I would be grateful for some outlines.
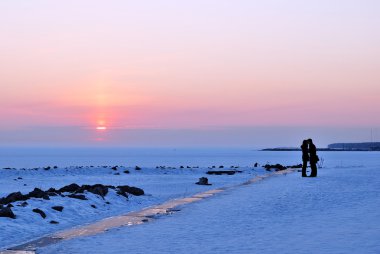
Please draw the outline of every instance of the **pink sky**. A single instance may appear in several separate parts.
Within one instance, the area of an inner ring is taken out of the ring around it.
[[[210,0],[176,1],[172,0],[142,1],[41,1],[16,1],[6,0],[0,2],[0,98],[1,132],[28,128],[31,133],[39,133],[41,128],[60,128],[60,135],[70,137],[72,127],[90,131],[103,124],[110,130],[147,129],[188,129],[195,130],[228,128],[288,127],[301,128],[343,128],[376,129],[380,127],[380,15],[380,2],[373,0],[326,0],[310,1],[292,0],[244,1]],[[347,131],[344,139],[352,139],[352,132]],[[6,144],[14,142],[10,138]],[[114,142],[117,138],[108,138]]]

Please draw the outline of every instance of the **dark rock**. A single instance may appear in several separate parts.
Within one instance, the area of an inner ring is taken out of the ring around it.
[[[44,191],[40,190],[42,189],[37,188],[36,187],[33,191],[29,192],[28,197],[31,198],[42,198],[48,200],[50,199],[48,194]]]
[[[66,197],[68,197],[81,200],[88,200],[84,195],[72,194],[71,194]]]
[[[141,170],[141,169],[138,165],[137,167],[136,165],[135,170]]]
[[[208,178],[204,177],[200,177],[202,178],[199,178],[199,181],[195,184],[202,185],[212,185],[208,183]]]
[[[118,172],[113,175],[120,175],[120,173]]]
[[[96,205],[92,204],[91,207],[95,209],[97,208]]]
[[[6,206],[9,208],[15,207],[13,205],[13,204],[11,204],[11,203]]]
[[[110,169],[114,170],[117,170],[118,168],[119,167],[115,166]]]
[[[128,191],[126,191],[126,192],[136,196],[140,196],[145,194],[143,190],[140,188],[134,187],[130,187]]]
[[[271,164],[267,164],[263,166],[267,171],[270,171],[271,169],[275,169],[275,171],[279,171],[287,169],[286,168],[286,167],[280,164],[270,165]]]
[[[8,204],[12,202],[20,201],[24,201],[28,199],[29,198],[25,195],[21,194],[21,192],[13,192],[15,193],[10,193],[7,197],[3,198],[0,199],[0,203],[3,204]]]
[[[222,175],[224,174],[229,175],[233,175],[237,172],[239,171],[231,170],[226,170],[224,171],[210,171],[206,172],[206,174],[213,175]]]
[[[5,217],[15,219],[16,217],[12,210],[10,209],[12,208],[6,207],[2,207],[4,208],[0,208],[0,217]]]
[[[24,207],[28,206],[28,202],[25,201],[21,203],[20,206]]]
[[[219,168],[224,168],[224,166],[219,166]]]
[[[87,191],[97,195],[99,195],[103,197],[107,195],[108,191],[108,187],[104,185],[100,184],[97,184],[93,185],[82,185],[78,191],[77,192],[79,193],[83,193],[83,191]]]
[[[58,191],[54,188],[50,188],[46,191],[48,192],[57,193]]]
[[[62,210],[65,208],[62,206],[55,206],[51,207],[52,209],[57,211],[62,212]]]
[[[125,170],[123,171],[125,174],[129,174],[131,172],[129,170]]]
[[[254,167],[258,167],[258,163],[256,162],[254,165]]]
[[[77,184],[73,183],[69,185],[63,187],[58,190],[60,192],[71,192],[71,193],[75,192],[80,189],[80,186]]]
[[[180,169],[184,169],[184,166],[180,166]]]
[[[108,201],[104,202],[107,204],[112,204]]]
[[[35,208],[37,209],[33,209],[32,211],[41,215],[41,217],[45,219],[46,217],[45,211],[44,213],[41,209]]]
[[[44,167],[44,170],[50,170],[51,168],[49,165],[48,167]]]
[[[21,177],[16,178],[20,180],[24,178]]]
[[[52,220],[48,223],[53,224],[59,224],[59,222]]]
[[[119,189],[116,193],[127,198],[128,198],[128,196],[126,192],[122,190]]]
[[[96,184],[91,187],[93,188],[88,189],[88,191],[94,194],[99,195],[103,197],[107,195],[108,191],[108,187],[101,184]]]
[[[131,187],[126,185],[124,186],[118,186],[118,189],[122,191],[133,195],[138,196],[144,195],[144,191],[142,189],[135,187]]]
[[[302,168],[302,164],[298,164],[298,165],[287,166],[287,168]]]
[[[86,191],[91,188],[92,188],[92,185],[81,185],[83,186],[79,186],[81,187],[74,192],[77,193],[84,193],[84,191]]]

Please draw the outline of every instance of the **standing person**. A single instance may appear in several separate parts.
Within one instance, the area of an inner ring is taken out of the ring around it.
[[[309,153],[308,142],[307,140],[303,140],[303,142],[301,146],[302,152],[302,162],[303,160],[302,169],[302,177],[307,177],[306,172],[307,164],[310,159]]]
[[[311,172],[310,177],[316,177],[317,175],[317,165],[316,165],[319,160],[318,156],[317,155],[317,151],[316,147],[313,143],[312,139],[308,139],[309,144],[310,162]]]

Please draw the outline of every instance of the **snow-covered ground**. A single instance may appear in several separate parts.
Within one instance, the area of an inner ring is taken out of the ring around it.
[[[89,200],[80,200],[64,197],[51,197],[51,200],[29,199],[26,207],[16,206],[22,202],[16,202],[13,210],[17,217],[16,219],[0,218],[0,250],[12,246],[64,229],[93,222],[106,217],[123,214],[167,201],[174,198],[179,198],[224,186],[232,186],[267,172],[261,168],[253,168],[254,162],[289,165],[300,164],[300,152],[263,152],[246,149],[219,149],[215,150],[199,149],[176,150],[172,149],[119,149],[106,150],[92,149],[58,149],[14,150],[0,149],[0,168],[9,167],[13,169],[0,169],[0,198],[18,190],[25,194],[36,187],[45,190],[51,187],[59,188],[70,183],[85,184],[129,185],[144,189],[146,196],[129,196],[128,200],[112,191],[104,198],[88,193]],[[210,201],[210,206],[223,214],[223,219],[215,218],[214,223],[219,223],[220,229],[226,228],[224,221],[226,207],[232,211],[231,216],[235,216],[241,205],[246,205],[239,195],[246,196],[248,201],[251,194],[255,192],[258,204],[262,195],[264,204],[270,205],[273,200],[281,197],[283,190],[296,190],[299,183],[307,183],[311,178],[301,182],[297,175],[285,178],[293,181],[268,180],[267,190],[262,192],[255,189],[246,189],[235,197],[232,191]],[[375,152],[327,152],[318,154],[324,161],[324,168],[321,172],[321,178],[313,179],[312,183],[317,183],[324,179],[325,174],[336,171],[341,173],[331,173],[332,176],[353,170],[374,172],[380,168],[380,154]],[[213,165],[217,171],[220,165],[224,165],[224,170],[228,170],[237,165],[244,172],[229,176],[210,176],[205,174]],[[71,248],[71,241],[45,250],[49,252],[59,251],[64,253],[77,252],[87,252],[85,248],[77,250],[74,240]],[[161,220],[167,222],[174,218],[182,219],[201,203],[185,209],[182,212]],[[211,203],[224,197],[236,198],[235,207]],[[212,186],[201,186],[194,184],[202,176],[207,176]],[[39,208],[46,213],[47,219],[42,219],[40,215],[32,212],[33,208]],[[185,230],[190,237],[195,230],[187,232],[188,226],[183,223],[182,229],[172,227],[173,232]],[[151,224],[154,233],[154,224],[164,228],[168,226],[160,220]],[[137,253],[146,243],[137,240],[135,249]],[[55,211],[50,207],[60,205],[65,207],[62,212]],[[58,165],[57,169],[44,170],[42,167]],[[270,206],[262,209],[267,213],[273,213]],[[95,237],[82,239],[96,245],[91,239],[99,239]],[[150,234],[150,224],[140,227],[147,228],[146,234]],[[115,165],[120,165],[116,171],[110,168]],[[113,252],[120,252],[116,243]],[[352,179],[337,178],[342,181],[352,181]],[[298,197],[292,193],[288,192],[288,197]],[[135,165],[141,166],[142,170],[135,170]],[[248,222],[253,218],[246,218],[241,218]],[[125,174],[123,170],[129,170],[130,174]],[[49,224],[53,220],[60,224]],[[168,238],[167,245],[173,245]],[[165,165],[165,169],[155,167]],[[321,187],[312,185],[311,189]],[[115,243],[110,234],[111,243]],[[73,251],[64,251],[67,247]],[[261,210],[254,217],[261,215]],[[272,194],[266,198],[265,193]],[[132,230],[143,230],[137,227]],[[251,206],[245,210],[253,210]],[[189,224],[192,220],[185,219]],[[96,165],[110,165],[105,167]],[[206,214],[199,214],[200,218]],[[39,167],[36,171],[33,167]],[[96,208],[90,207],[95,204]],[[267,222],[271,221],[269,216]],[[182,164],[185,168],[181,169]]]
[[[65,197],[55,196],[47,200],[34,198],[27,200],[28,205],[24,207],[19,206],[23,201],[14,202],[12,210],[16,215],[17,219],[0,218],[0,248],[8,247],[62,229],[95,221],[109,216],[122,214],[166,201],[170,199],[187,196],[210,189],[240,183],[253,177],[258,174],[263,174],[267,172],[260,168],[238,168],[244,172],[229,176],[207,176],[212,186],[202,186],[194,184],[201,177],[206,176],[207,168],[162,169],[150,168],[143,168],[139,171],[129,167],[129,175],[123,172],[127,169],[121,166],[117,171],[110,168],[62,168],[46,170],[42,169],[10,170],[0,170],[0,197],[6,196],[12,192],[21,191],[24,195],[36,187],[46,191],[51,187],[58,189],[71,183],[86,184],[123,185],[135,186],[144,189],[146,196],[135,196],[129,195],[129,199],[116,195],[115,191],[110,190],[104,199],[91,193],[85,194],[89,200],[81,200]],[[40,215],[31,211],[36,208],[40,209],[48,215],[45,220]],[[53,210],[51,206],[65,206],[62,212]],[[59,224],[49,224],[51,220],[59,222]],[[95,209],[90,205],[96,205]]]
[[[380,253],[380,184],[379,167],[370,166],[366,167],[336,167],[320,170],[319,178],[302,178],[297,173],[274,177],[254,184],[228,191],[209,199],[186,206],[179,212],[140,226],[126,227],[112,230],[103,234],[66,241],[38,250],[38,253]]]

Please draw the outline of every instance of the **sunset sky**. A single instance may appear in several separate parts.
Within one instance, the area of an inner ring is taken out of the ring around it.
[[[192,146],[245,146],[254,147],[298,145],[304,137],[313,137],[318,145],[323,146],[333,142],[370,141],[371,128],[375,140],[380,141],[380,2],[375,0],[193,0],[189,1],[167,0],[113,0],[109,1],[91,0],[68,0],[62,1],[40,0],[1,0],[0,5],[0,145],[45,145]]]

